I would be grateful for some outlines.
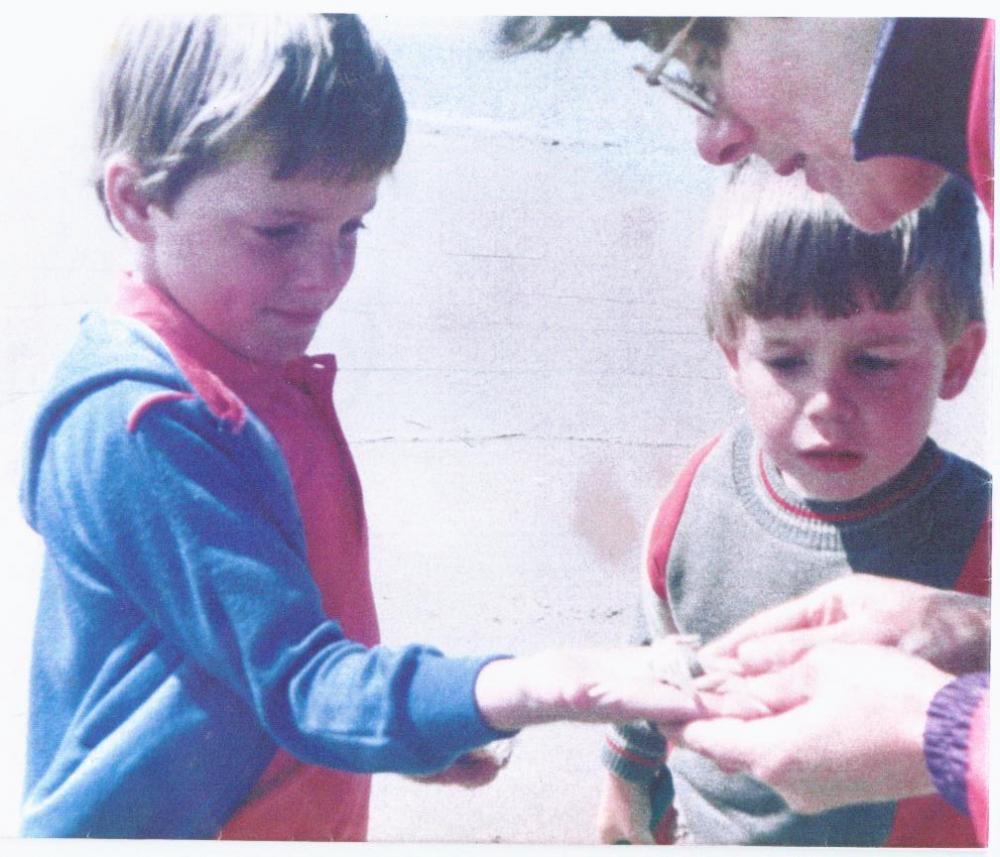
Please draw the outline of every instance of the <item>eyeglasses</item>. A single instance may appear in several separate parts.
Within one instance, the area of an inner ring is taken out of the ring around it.
[[[664,86],[665,91],[708,118],[715,118],[717,111],[718,96],[713,84],[717,75],[719,64],[717,51],[703,44],[689,42],[688,37],[698,18],[692,17],[682,29],[673,36],[654,66],[648,70],[642,65],[635,66],[635,70],[643,75],[650,86]],[[682,51],[688,55],[683,61],[679,55]]]

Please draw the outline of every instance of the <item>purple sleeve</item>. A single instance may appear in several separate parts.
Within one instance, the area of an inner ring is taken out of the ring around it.
[[[956,678],[937,692],[929,707],[924,735],[924,748],[926,763],[935,786],[940,794],[963,813],[969,813],[966,784],[969,746],[969,730],[972,717],[989,685],[989,673],[972,673]]]

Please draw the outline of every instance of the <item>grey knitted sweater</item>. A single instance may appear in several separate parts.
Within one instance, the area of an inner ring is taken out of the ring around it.
[[[989,516],[990,475],[972,463],[942,450],[929,439],[905,471],[861,499],[839,503],[806,501],[790,492],[771,463],[755,446],[749,427],[740,425],[697,454],[665,498],[650,532],[647,566],[642,577],[643,626],[639,636],[649,640],[674,631],[699,634],[707,642],[762,609],[788,600],[840,575],[861,572],[876,573],[940,587],[984,594],[988,586],[988,551],[972,550]],[[920,845],[920,831],[893,830],[913,814],[896,812],[901,803],[854,805],[811,817],[794,814],[773,790],[745,775],[729,775],[690,751],[679,748],[670,753],[669,766],[674,779],[677,807],[694,841],[703,844],[881,845],[889,841]],[[619,776],[637,782],[650,782],[665,755],[665,741],[650,724],[635,724],[610,731],[603,753],[606,765]]]

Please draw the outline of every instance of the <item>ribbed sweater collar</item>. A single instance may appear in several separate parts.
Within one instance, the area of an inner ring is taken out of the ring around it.
[[[945,469],[947,456],[929,437],[905,470],[865,495],[849,501],[837,502],[804,499],[786,485],[774,464],[754,442],[749,427],[743,426],[734,437],[733,473],[738,495],[762,524],[785,537],[806,545],[831,549],[837,548],[846,532],[857,532],[874,527],[912,507],[933,486]]]

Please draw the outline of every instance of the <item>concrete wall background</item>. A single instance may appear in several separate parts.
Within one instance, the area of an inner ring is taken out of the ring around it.
[[[692,117],[630,72],[631,63],[649,59],[641,48],[624,48],[601,31],[551,54],[501,62],[490,56],[480,20],[367,17],[368,23],[393,60],[412,114],[408,147],[363,235],[356,278],[320,330],[313,348],[338,354],[337,406],[361,470],[371,531],[373,574],[385,642],[430,641],[452,654],[499,650],[529,652],[552,646],[615,645],[626,637],[645,519],[687,453],[737,413],[718,358],[702,333],[695,271],[705,205],[721,175],[695,157]],[[6,275],[0,331],[4,376],[0,383],[0,531],[10,555],[0,626],[0,835],[15,835],[23,756],[27,664],[40,546],[20,520],[15,497],[23,432],[48,375],[84,308],[109,298],[124,249],[107,227],[86,183],[91,80],[113,19],[94,17],[57,35],[45,61],[8,31],[1,63],[9,94],[2,268]],[[510,765],[498,781],[479,793],[421,785],[389,774],[375,779],[371,837],[380,841],[588,842],[598,797],[600,727],[554,725],[520,735]],[[968,393],[941,407],[935,436],[961,453],[986,462],[988,374],[982,366]]]

